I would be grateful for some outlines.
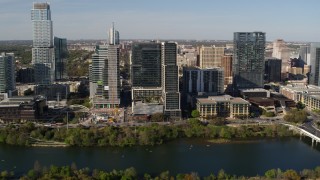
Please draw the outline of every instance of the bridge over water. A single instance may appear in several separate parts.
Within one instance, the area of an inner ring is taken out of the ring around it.
[[[318,134],[317,131],[319,131],[319,130],[312,126],[313,129],[307,128],[304,126],[299,127],[291,124],[285,123],[281,123],[281,124],[286,126],[290,128],[289,129],[294,131],[300,133],[301,136],[306,136],[311,138],[312,140],[312,146],[314,146],[314,142],[317,146],[318,141],[320,144],[320,131]]]

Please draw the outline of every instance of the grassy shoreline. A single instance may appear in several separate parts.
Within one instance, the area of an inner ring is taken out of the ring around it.
[[[53,146],[56,144],[69,146],[90,147],[119,147],[152,145],[151,146],[163,144],[177,139],[186,138],[198,138],[209,139],[213,143],[223,143],[230,142],[230,140],[246,140],[250,138],[285,137],[295,136],[295,134],[286,127],[281,125],[270,125],[266,126],[262,125],[247,125],[236,127],[208,125],[203,125],[200,121],[193,120],[184,125],[166,125],[152,124],[147,126],[137,127],[115,127],[109,126],[102,128],[96,128],[84,129],[80,128],[70,129],[59,129],[59,130],[46,127],[34,127],[34,125],[30,124],[23,125],[18,127],[10,126],[0,129],[0,143],[12,145],[31,146],[38,143],[38,144],[46,146]]]
[[[11,172],[3,170],[0,174],[0,179],[22,179],[26,180],[33,179],[86,179],[90,180],[107,179],[133,179],[131,180],[142,179],[148,180],[155,179],[173,179],[180,180],[191,179],[198,180],[202,179],[207,180],[221,180],[228,179],[233,180],[244,179],[242,180],[249,179],[255,180],[257,179],[261,180],[280,179],[300,180],[301,179],[316,179],[320,178],[320,166],[316,167],[313,169],[303,169],[302,171],[298,172],[292,169],[283,170],[279,169],[271,169],[266,171],[263,175],[249,176],[237,175],[229,174],[222,169],[216,173],[212,172],[209,176],[201,176],[196,172],[172,174],[168,171],[160,172],[156,174],[142,173],[136,171],[134,167],[132,167],[122,170],[116,170],[108,171],[96,169],[91,170],[88,168],[77,169],[75,163],[70,166],[62,166],[60,167],[52,165],[48,168],[49,167],[43,167],[37,162],[35,162],[34,168],[29,170],[28,172],[25,172],[21,175],[16,175],[12,170]]]

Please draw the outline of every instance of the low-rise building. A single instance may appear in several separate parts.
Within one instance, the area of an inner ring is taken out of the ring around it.
[[[280,93],[284,95],[286,97],[296,102],[302,101],[302,95],[305,94],[316,94],[320,93],[320,88],[319,86],[311,85],[301,85],[289,84],[291,85],[284,86],[280,86]]]
[[[227,117],[235,118],[236,117],[248,117],[249,115],[250,103],[247,101],[241,98],[235,98],[229,95],[224,95],[222,96],[210,96],[207,98],[197,98],[197,104],[196,102],[197,109],[200,113],[200,117],[205,118],[210,116]]]
[[[302,103],[304,103],[307,109],[310,110],[320,110],[320,93],[316,94],[308,94],[304,93],[306,94],[302,94]]]
[[[46,105],[46,101],[44,97],[40,96],[35,96],[37,97],[17,97],[7,98],[3,99],[0,103],[0,120],[4,121],[21,120],[35,120],[41,117],[44,113],[44,112]]]
[[[253,97],[270,97],[270,92],[267,90],[260,88],[254,88],[252,89],[240,89],[240,93],[241,97],[243,97],[245,99]]]

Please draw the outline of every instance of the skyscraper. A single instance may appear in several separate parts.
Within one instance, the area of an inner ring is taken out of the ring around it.
[[[10,92],[15,90],[16,83],[15,78],[15,65],[14,54],[12,53],[3,53],[1,54],[0,55],[0,93],[10,93]]]
[[[92,56],[92,63],[89,68],[89,72],[90,96],[93,100],[93,104],[95,108],[117,108],[120,104],[120,81],[119,58],[119,49],[118,45],[114,44],[108,44],[106,45],[101,45],[96,47],[96,52]]]
[[[53,36],[50,5],[47,3],[34,3],[31,12],[31,16],[33,27],[33,39],[32,58],[32,62],[34,66],[35,70],[35,84],[46,85],[51,84],[54,80],[55,66],[54,59]]]
[[[55,57],[55,78],[56,80],[60,80],[66,78],[66,74],[67,75],[65,70],[67,54],[68,54],[67,45],[67,40],[62,38],[54,37],[54,41]]]
[[[310,78],[309,83],[313,85],[319,86],[320,84],[320,70],[319,72],[320,64],[320,43],[311,43],[310,50],[310,63],[311,67]]]
[[[209,47],[202,46],[200,49],[200,57],[199,55],[200,61],[200,67],[203,68],[221,67],[221,63],[222,57],[224,54],[224,47],[217,47],[213,46]]]
[[[161,53],[162,75],[162,96],[164,103],[164,112],[165,116],[172,118],[180,118],[181,116],[180,100],[179,85],[178,76],[177,55],[177,44],[173,42],[163,42],[161,45]]]
[[[233,77],[234,88],[239,89],[254,88],[263,87],[264,65],[265,42],[266,40],[265,33],[261,32],[234,32],[234,46],[233,73]]]
[[[132,87],[141,87],[148,88],[161,87],[161,43],[150,42],[148,43],[135,43],[132,45],[131,66],[131,79]]]
[[[119,33],[116,29],[115,31],[114,24],[113,22],[111,29],[110,27],[109,32],[109,44],[112,45],[119,45]]]

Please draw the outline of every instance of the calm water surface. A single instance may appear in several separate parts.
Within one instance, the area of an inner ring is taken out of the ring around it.
[[[227,173],[232,174],[252,176],[259,174],[263,175],[266,170],[274,168],[301,170],[305,168],[313,168],[320,165],[320,145],[317,147],[311,147],[310,139],[306,138],[302,140],[295,138],[286,138],[284,139],[258,140],[243,142],[234,142],[226,144],[210,144],[203,140],[188,140],[184,139],[153,147],[106,148],[83,148],[79,147],[57,148],[29,147],[20,147],[16,146],[0,145],[0,170],[14,170],[17,174],[21,174],[32,168],[36,159],[42,166],[59,165],[57,166],[70,165],[74,162],[78,168],[87,167],[91,169],[97,168],[105,170],[120,169],[124,169],[130,167],[135,167],[138,173],[147,173],[155,174],[167,170],[174,174],[180,173],[197,172],[202,176],[209,175],[211,171],[217,173],[220,169],[224,169]]]

